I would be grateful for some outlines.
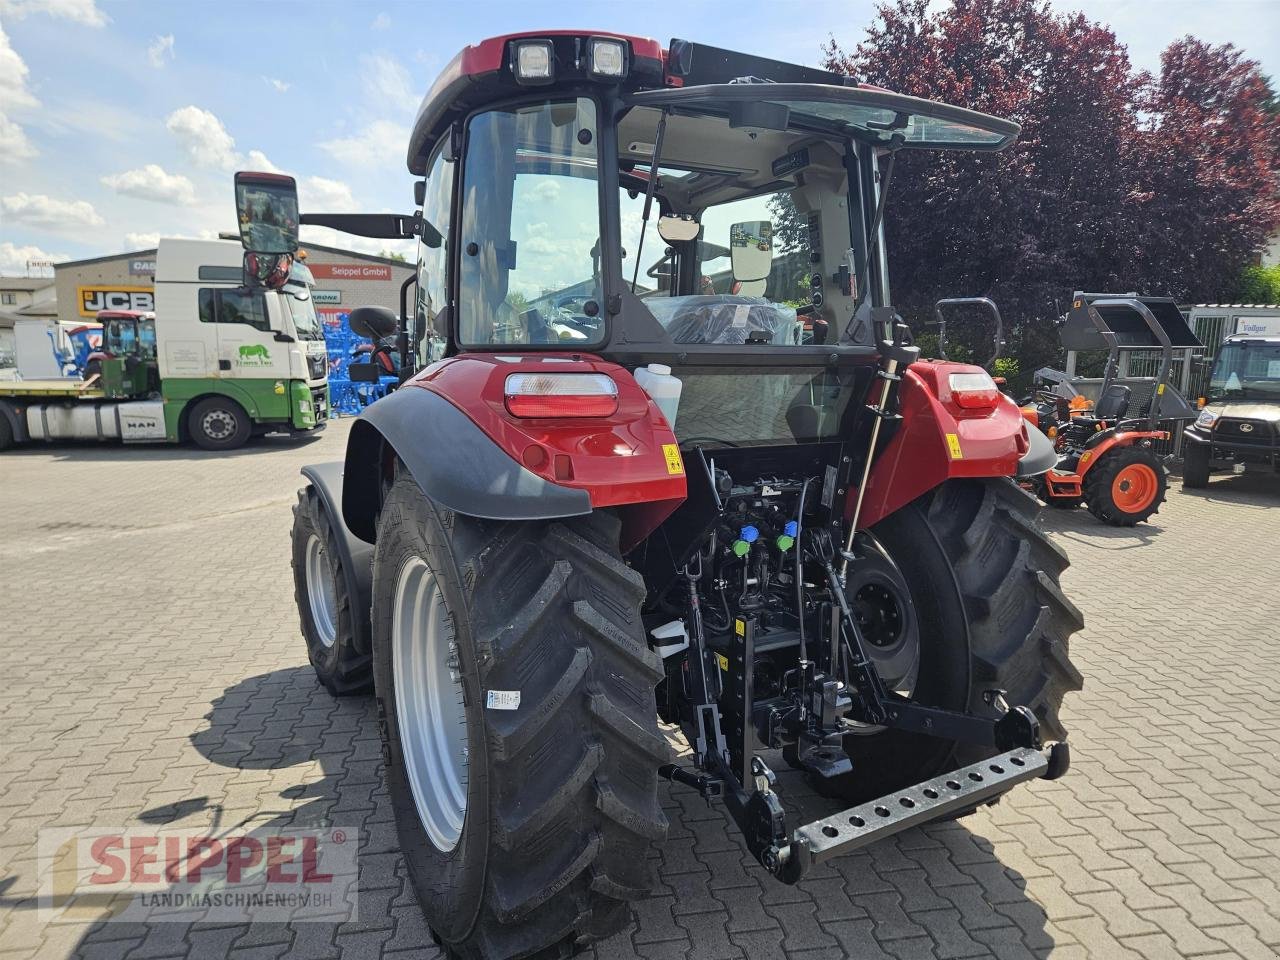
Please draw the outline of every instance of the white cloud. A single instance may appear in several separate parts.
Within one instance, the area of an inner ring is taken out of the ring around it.
[[[154,202],[178,205],[194,205],[197,201],[194,185],[188,177],[178,174],[170,174],[157,164],[148,164],[140,168],[102,177],[100,182],[121,194]]]
[[[173,34],[156,36],[148,47],[148,57],[152,66],[158,69],[164,67],[166,62],[175,59],[175,38]]]
[[[409,127],[390,121],[380,120],[370,124],[362,131],[354,135],[322,142],[318,145],[340,162],[355,168],[368,168],[372,166],[389,166],[402,168],[410,134]]]
[[[0,112],[0,164],[12,163],[33,157],[37,152],[28,139],[22,127],[10,120],[4,114]]]
[[[44,195],[30,195],[24,192],[0,197],[0,211],[13,221],[44,229],[77,231],[87,226],[92,227],[102,226],[105,222],[88,201],[64,201]]]
[[[341,181],[315,176],[311,176],[299,181],[299,202],[303,212],[336,213],[357,212],[358,208],[349,185]]]
[[[32,107],[38,106],[38,101],[27,87],[29,69],[22,58],[13,48],[6,33],[0,24],[0,109]]]
[[[259,150],[250,150],[244,164],[247,169],[257,172],[279,173],[283,172],[267,158],[265,154]]]
[[[385,12],[379,12],[370,25],[370,29],[377,31],[384,31],[390,28],[391,24],[391,17]]]
[[[292,83],[272,77],[263,76],[263,80],[275,89],[279,93],[286,93],[292,85]]]
[[[368,97],[376,104],[395,112],[415,113],[422,99],[421,92],[416,89],[409,71],[394,57],[384,54],[371,54],[361,57],[361,71],[363,86]]]
[[[31,14],[47,14],[55,18],[64,19],[87,26],[98,27],[105,26],[110,20],[97,6],[95,0],[0,0],[0,15],[21,19]]]
[[[166,120],[167,129],[174,135],[180,145],[197,165],[228,170],[236,167],[239,157],[235,150],[235,141],[215,114],[190,104],[173,112]]]
[[[51,253],[33,245],[16,245],[11,242],[0,242],[0,275],[8,275],[25,274],[27,270],[27,261],[32,260],[51,260],[56,262],[68,259],[67,255],[63,253]]]
[[[124,236],[124,251],[130,251],[157,247],[161,235],[159,232],[127,232]]]

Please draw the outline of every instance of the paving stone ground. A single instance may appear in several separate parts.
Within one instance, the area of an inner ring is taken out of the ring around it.
[[[288,531],[300,464],[339,457],[348,426],[341,422],[314,441],[266,440],[228,456],[181,448],[35,447],[0,458],[0,958],[343,958],[436,956],[408,885],[380,775],[380,753],[370,699],[332,700],[316,686],[300,640],[289,572]],[[1129,531],[1102,527],[1084,512],[1048,512],[1043,522],[1075,561],[1064,582],[1089,621],[1072,646],[1087,687],[1067,702],[1075,765],[1063,781],[1033,783],[965,821],[913,830],[817,869],[797,887],[775,884],[752,863],[722,811],[677,788],[668,793],[669,840],[651,851],[662,884],[625,933],[595,947],[598,958],[1052,958],[1277,957],[1280,953],[1280,582],[1280,482],[1247,475],[1215,479],[1206,491],[1183,491],[1176,481],[1156,522]],[[46,826],[135,825],[271,829],[353,822],[361,826],[360,920],[341,924],[41,924],[34,910],[37,830]],[[785,772],[781,787],[795,816],[817,817],[836,809]]]

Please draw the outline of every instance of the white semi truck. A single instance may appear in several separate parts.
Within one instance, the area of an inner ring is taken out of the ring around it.
[[[314,431],[326,425],[328,412],[327,360],[323,332],[310,297],[311,275],[303,264],[295,264],[288,283],[280,291],[242,288],[242,247],[236,242],[162,239],[158,245],[154,316],[122,311],[103,311],[105,355],[99,373],[85,380],[27,379],[0,382],[0,450],[25,441],[78,439],[133,442],[194,442],[205,449],[226,450],[241,446],[253,433]]]

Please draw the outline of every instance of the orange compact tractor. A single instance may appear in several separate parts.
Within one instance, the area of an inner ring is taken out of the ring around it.
[[[1083,503],[1096,518],[1116,526],[1132,526],[1156,513],[1166,494],[1167,470],[1153,443],[1170,439],[1162,423],[1195,418],[1195,412],[1168,382],[1174,347],[1195,346],[1195,338],[1172,299],[1076,292],[1062,330],[1062,343],[1071,351],[1108,349],[1108,360],[1101,380],[1068,377],[1055,371],[1038,371],[1038,379],[1053,381],[1052,389],[1039,391],[1035,403],[1023,407],[1024,416],[1054,442],[1060,458],[1056,466],[1030,482],[1038,495],[1049,506],[1071,509]],[[1159,351],[1158,368],[1154,377],[1126,377],[1129,358],[1138,351]]]

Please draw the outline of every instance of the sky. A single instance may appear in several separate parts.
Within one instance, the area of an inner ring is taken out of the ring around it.
[[[676,36],[799,63],[816,63],[828,35],[852,48],[874,16],[872,0],[736,0],[653,0],[567,5],[559,0],[370,2],[195,0],[0,0],[0,275],[22,275],[31,259],[76,259],[146,248],[162,236],[211,237],[234,226],[232,172],[238,169],[281,170],[297,176],[304,211],[411,211],[413,186],[403,160],[410,126],[422,96],[444,64],[465,45],[495,34],[554,27],[603,28],[666,39]],[[1139,68],[1156,69],[1161,48],[1185,34],[1240,46],[1271,76],[1280,78],[1280,0],[1052,0],[1057,9],[1077,9],[1112,26]],[[304,239],[376,252],[388,244],[305,227]]]

